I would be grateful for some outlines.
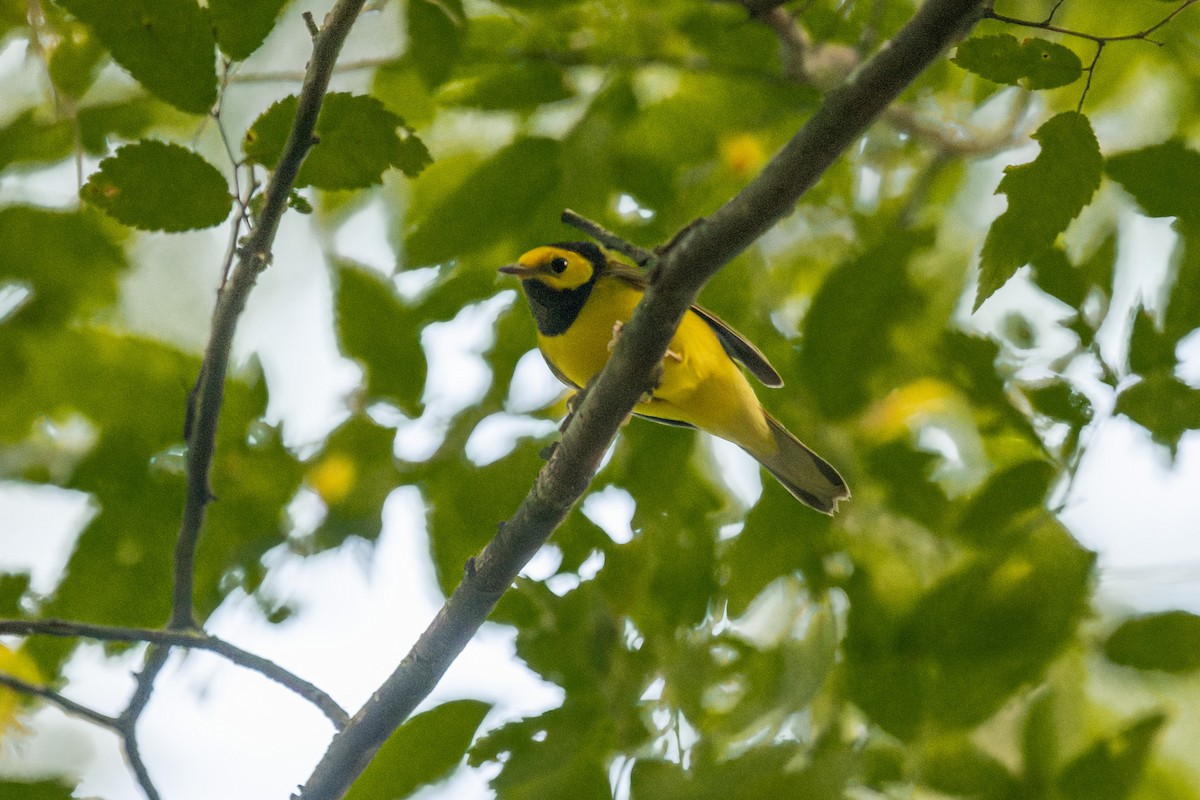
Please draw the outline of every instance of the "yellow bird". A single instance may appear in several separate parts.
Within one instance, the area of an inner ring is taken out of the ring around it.
[[[683,318],[668,348],[658,386],[633,409],[636,415],[664,423],[701,429],[738,445],[762,464],[798,500],[827,515],[836,510],[837,502],[850,496],[846,483],[835,469],[803,444],[763,409],[752,387],[735,362],[740,362],[767,387],[780,387],[783,380],[760,351],[719,317],[694,304]],[[576,390],[587,386],[608,361],[615,338],[641,299],[647,285],[644,277],[631,267],[609,260],[599,247],[589,242],[569,242],[537,247],[498,271],[520,278],[536,324],[538,345],[553,374]]]

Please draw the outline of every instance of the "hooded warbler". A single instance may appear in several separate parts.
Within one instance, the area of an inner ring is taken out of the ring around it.
[[[851,496],[845,482],[834,467],[815,454],[764,410],[736,361],[768,387],[782,387],[781,377],[757,348],[717,316],[694,304],[683,318],[669,345],[658,385],[633,408],[636,415],[664,423],[700,429],[738,445],[762,464],[796,499],[825,514],[835,512],[838,501]],[[643,295],[647,284],[642,274],[629,266],[609,260],[602,249],[589,242],[565,242],[534,248],[498,271],[520,278],[537,327],[537,343],[552,372],[564,383],[578,390],[587,386],[610,358],[613,341]]]

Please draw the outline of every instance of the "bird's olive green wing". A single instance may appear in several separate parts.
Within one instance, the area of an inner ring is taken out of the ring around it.
[[[783,386],[783,379],[759,349],[717,315],[698,305],[691,305],[691,311],[695,313],[713,329],[727,354],[744,365],[760,381],[766,386],[776,388]],[[640,290],[644,290],[648,284],[642,273],[624,265],[610,261],[608,265],[609,274]]]

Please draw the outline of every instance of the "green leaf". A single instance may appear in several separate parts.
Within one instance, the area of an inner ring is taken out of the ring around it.
[[[959,44],[953,61],[961,67],[996,83],[1019,85],[1032,90],[1056,88],[1070,84],[1082,76],[1082,63],[1073,50],[1037,37],[1020,41],[1009,33],[971,38]]]
[[[504,761],[501,770],[490,782],[498,800],[543,800],[547,798],[569,798],[583,800],[611,800],[612,796],[606,771],[608,754],[614,745],[615,732],[612,718],[597,699],[580,700],[569,695],[563,705],[541,715],[509,723],[487,734],[471,750],[469,762],[474,767],[489,761]]]
[[[1160,372],[1148,376],[1124,390],[1118,395],[1115,410],[1147,429],[1156,442],[1169,446],[1174,453],[1182,436],[1186,431],[1200,429],[1200,391],[1181,382],[1169,373]]]
[[[1070,263],[1065,252],[1060,247],[1054,246],[1032,260],[1036,284],[1044,291],[1073,309],[1078,309],[1088,294],[1089,286],[1082,271]],[[1107,289],[1107,283],[1103,288]]]
[[[346,800],[392,800],[408,797],[419,788],[444,779],[463,760],[479,726],[491,708],[490,704],[475,700],[457,700],[444,703],[409,719],[390,736],[346,794]]]
[[[1110,157],[1105,164],[1106,173],[1131,194],[1147,215],[1154,217],[1174,216],[1193,223],[1200,222],[1200,209],[1193,200],[1200,195],[1200,152],[1189,148],[1180,139],[1172,139],[1164,143]]]
[[[561,67],[545,62],[520,61],[512,64],[486,65],[473,77],[458,79],[443,87],[436,100],[443,105],[456,105],[491,110],[515,109],[532,110],[538,106],[572,97],[574,93],[568,84],[566,74]]]
[[[313,535],[317,550],[328,550],[339,546],[351,535],[373,542],[377,540],[382,528],[382,508],[387,497],[400,481],[393,454],[395,431],[379,425],[363,415],[354,415],[330,435],[321,453],[313,460],[305,478],[307,484],[320,498],[327,508],[326,518]]]
[[[20,602],[22,598],[29,589],[30,577],[29,573],[0,573],[0,617],[11,618],[15,619],[24,615]]]
[[[212,27],[206,14],[195,0],[136,0],[115,3],[110,0],[58,0],[60,4],[92,29],[117,62],[154,95],[184,111],[195,114],[206,114],[217,100],[217,81]]]
[[[186,395],[199,370],[199,360],[152,341],[78,327],[48,335],[24,336],[8,325],[0,326],[0,361],[13,380],[0,381],[0,441],[19,441],[37,426],[75,419],[89,427],[93,443],[57,469],[55,483],[90,494],[98,512],[78,538],[61,583],[39,611],[46,615],[117,625],[155,626],[168,616],[170,603],[172,557],[185,489],[179,453]],[[260,419],[267,401],[264,385],[233,379],[227,381],[213,469],[213,492],[221,500],[209,507],[204,543],[196,563],[196,605],[202,619],[261,565],[261,556],[284,540],[281,509],[297,493],[303,469]],[[52,674],[75,642],[32,641],[46,674]],[[96,592],[97,581],[104,581],[105,591]]]
[[[296,187],[312,186],[328,190],[364,188],[381,183],[383,173],[391,166],[399,166],[411,177],[429,162],[428,153],[412,133],[407,133],[403,142],[396,130],[404,125],[403,120],[389,111],[376,98],[346,93],[329,93],[325,98],[315,129],[317,141],[305,158],[296,180]],[[257,119],[247,132],[243,141],[243,151],[247,159],[273,170],[277,165],[294,121],[298,104],[297,96],[292,95],[275,103]]]
[[[764,493],[746,517],[745,527],[722,551],[719,559],[722,591],[727,599],[729,615],[736,616],[743,614],[761,591],[780,577],[802,571],[809,588],[814,594],[822,592],[828,582],[824,570],[823,559],[833,548],[829,541],[830,519],[816,514],[798,514],[795,499],[764,475]]]
[[[14,800],[70,800],[74,795],[74,789],[70,786],[55,780],[44,780],[34,782],[0,781],[0,796]]]
[[[1014,800],[1021,797],[1020,786],[1017,780],[1000,761],[977,747],[964,737],[955,736],[930,742],[920,752],[921,761],[919,769],[921,783],[947,796],[978,798],[980,800]]]
[[[151,140],[121,147],[115,155],[102,161],[80,192],[83,199],[127,225],[145,230],[175,232],[210,227],[219,224],[228,217],[233,201],[225,177],[199,154],[178,145]]]
[[[786,743],[755,747],[736,757],[716,763],[704,763],[688,772],[673,762],[645,758],[635,761],[631,775],[630,800],[756,800],[760,798],[804,798],[808,800],[835,800],[842,797],[854,758],[848,746],[836,741],[822,741],[811,754],[794,744]],[[803,768],[794,766],[806,760],[811,762]]]
[[[934,532],[942,529],[950,508],[948,497],[940,485],[930,477],[934,470],[943,460],[940,455],[915,448],[903,439],[895,439],[870,450],[867,455],[866,463],[872,476],[881,483],[887,494],[887,505],[890,510],[908,516]]]
[[[55,326],[75,315],[82,315],[110,305],[117,297],[117,277],[126,267],[125,257],[110,231],[105,229],[102,217],[94,212],[61,212],[23,206],[0,207],[0,280],[12,280],[27,284],[32,290],[32,296],[18,312],[18,317],[25,326]]]
[[[281,11],[290,0],[208,0],[209,14],[217,43],[223,52],[234,60],[243,60],[259,48],[274,27]]]
[[[890,566],[873,575],[864,563],[846,585],[850,608],[844,652],[844,668],[850,698],[889,733],[907,741],[924,732],[966,730],[991,716],[1025,684],[1037,678],[1072,636],[1087,607],[1088,586],[1095,555],[1080,548],[1061,526],[1047,515],[1011,546],[983,553],[941,578],[912,603],[894,590]]]
[[[928,231],[913,233],[894,231],[889,238],[831,273],[818,291],[804,320],[803,343],[798,364],[801,378],[813,394],[822,413],[831,419],[843,419],[862,409],[871,397],[868,384],[870,378],[894,356],[890,330],[918,307],[919,296],[908,278],[908,263],[914,252],[929,245],[931,238]]]
[[[1043,460],[1031,460],[1016,465],[994,475],[989,481],[968,503],[959,524],[959,534],[980,546],[994,546],[1001,543],[1008,527],[1026,512],[1041,509],[1056,471],[1053,466]]]
[[[1200,227],[1187,224],[1177,224],[1175,228],[1179,236],[1172,258],[1171,269],[1172,274],[1171,287],[1164,320],[1164,333],[1172,342],[1177,342],[1200,325]]]
[[[407,6],[409,45],[408,53],[428,86],[436,87],[447,79],[460,52],[467,22],[461,0],[410,0]]]
[[[69,120],[49,121],[40,120],[36,109],[27,109],[19,114],[0,130],[0,169],[16,164],[39,164],[52,163],[66,158],[74,148],[74,133]]]
[[[419,416],[427,369],[425,355],[420,342],[422,320],[416,309],[406,306],[399,298],[390,282],[371,270],[343,262],[337,265],[335,275],[335,324],[339,342],[344,353],[358,362],[366,374],[366,391],[368,401],[382,400],[394,404],[410,417]]]
[[[106,50],[102,42],[84,26],[71,21],[64,21],[56,43],[49,52],[47,70],[56,90],[72,98],[81,98],[94,83],[105,63]]]
[[[418,216],[415,229],[408,234],[405,244],[409,264],[413,266],[443,263],[515,235],[524,229],[541,214],[550,214],[549,205],[555,205],[554,216],[559,212],[554,197],[561,174],[560,156],[561,144],[555,140],[543,138],[523,138],[493,156],[424,215]]]
[[[1138,308],[1134,318],[1129,347],[1129,360],[1130,368],[1135,374],[1148,375],[1160,370],[1169,372],[1173,370],[1177,362],[1175,354],[1175,343],[1160,331],[1153,318],[1144,308]]]
[[[1104,644],[1105,656],[1115,663],[1140,669],[1179,673],[1200,669],[1200,616],[1180,610],[1176,610],[1138,617],[1128,620],[1115,630]]]
[[[1099,185],[1103,163],[1097,141],[1087,118],[1078,112],[1064,112],[1048,120],[1033,136],[1041,145],[1041,151],[1032,163],[1007,168],[996,192],[1007,194],[1008,208],[992,223],[981,252],[979,286],[974,306],[975,310],[1014,274],[1019,267],[1036,259],[1054,244],[1056,238],[1090,201]]]
[[[1058,788],[1065,800],[1123,800],[1131,796],[1139,781],[1150,751],[1153,740],[1167,719],[1164,714],[1156,713],[1148,715],[1114,735],[1102,739],[1072,761],[1063,770],[1058,781]]]

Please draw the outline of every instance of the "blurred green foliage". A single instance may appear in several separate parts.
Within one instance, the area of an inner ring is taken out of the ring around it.
[[[351,794],[357,800],[407,796],[466,762],[488,773],[497,798],[953,797],[1060,800],[1200,797],[1195,734],[1166,702],[1122,703],[1113,681],[1194,708],[1198,618],[1180,610],[1122,620],[1095,597],[1096,560],[1062,521],[1095,431],[1121,416],[1173,452],[1200,423],[1200,391],[1179,358],[1200,323],[1200,11],[1191,9],[1154,33],[1157,41],[1110,42],[1084,81],[1094,42],[984,20],[951,58],[935,64],[774,230],[712,280],[702,300],[763,347],[789,388],[762,394],[765,406],[846,474],[855,496],[834,519],[808,512],[768,478],[759,497],[734,490],[703,436],[635,420],[624,429],[594,485],[632,499],[631,535],[574,511],[547,546],[557,559],[552,583],[520,578],[492,617],[516,630],[517,657],[566,696],[560,707],[479,730],[489,705],[455,700],[414,717],[394,735]],[[347,90],[329,96],[294,197],[330,265],[332,335],[363,380],[320,442],[290,443],[263,421],[275,387],[252,364],[229,378],[213,473],[214,495],[197,561],[196,608],[203,619],[236,589],[254,597],[274,622],[287,615],[263,593],[268,550],[299,558],[381,535],[383,502],[397,485],[418,486],[426,506],[431,564],[445,593],[528,491],[552,436],[514,438],[483,466],[466,454],[473,432],[496,413],[557,420],[562,407],[520,408],[513,369],[534,346],[533,324],[520,300],[501,309],[481,354],[492,375],[478,403],[449,411],[431,404],[426,329],[512,290],[493,271],[534,244],[580,237],[557,220],[567,206],[650,248],[719,206],[750,180],[815,109],[825,89],[852,71],[913,14],[910,0],[785,2],[801,32],[790,45],[736,2],[412,0],[378,4],[358,24],[385,26],[394,51],[364,59],[347,49]],[[0,480],[85,494],[92,508],[52,593],[35,595],[26,574],[0,575],[0,613],[158,627],[169,615],[172,557],[183,494],[183,418],[200,355],[131,331],[124,302],[151,230],[191,230],[233,215],[254,221],[254,198],[289,134],[300,84],[270,72],[302,68],[310,42],[287,0],[57,0],[30,24],[25,0],[0,0],[0,36],[28,44],[43,90],[18,96],[0,125],[0,166],[7,185],[36,186],[79,157],[85,206],[5,199],[0,211]],[[1133,217],[1173,217],[1174,251],[1161,293],[1119,306],[1116,284],[1140,268],[1124,249]],[[1108,37],[1146,30],[1179,4],[1065,0],[1054,24]],[[395,271],[360,265],[338,249],[345,220],[368,205],[384,212]],[[441,437],[426,456],[395,458],[399,421],[432,414]],[[76,641],[32,639],[26,645],[51,683],[60,683]],[[3,796],[66,798],[65,783],[0,784]],[[1006,308],[1005,323],[982,329],[965,310],[972,300]],[[1043,21],[1052,3],[1014,0],[997,11]],[[298,497],[321,507],[311,525],[290,516]]]

